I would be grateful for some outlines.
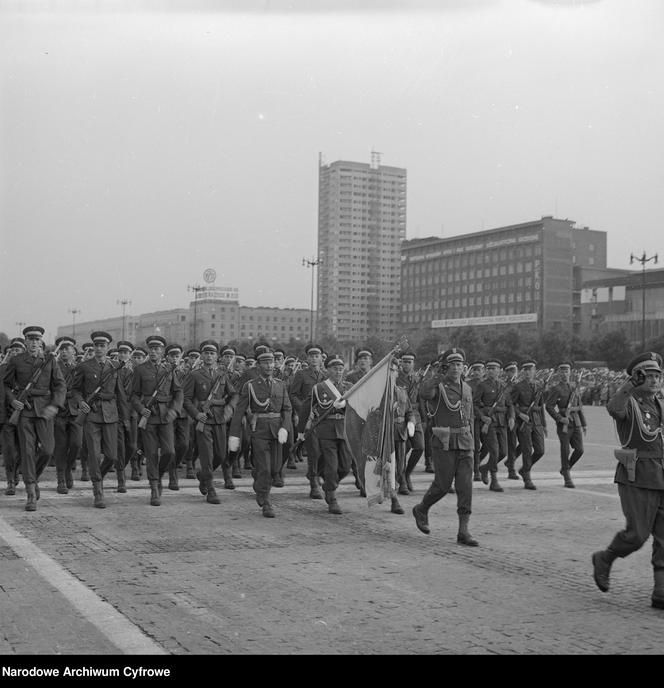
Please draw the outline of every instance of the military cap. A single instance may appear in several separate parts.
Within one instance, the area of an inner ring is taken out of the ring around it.
[[[648,372],[646,371],[662,372],[662,357],[659,353],[653,352],[645,352],[638,355],[630,361],[626,369],[627,374],[630,375],[637,371]]]
[[[37,337],[42,338],[45,332],[44,328],[40,326],[28,326],[22,330],[22,333],[25,338],[32,337]]]
[[[235,348],[231,346],[225,346],[221,352],[221,355],[227,355],[236,356],[237,353]]]
[[[273,352],[275,356],[275,358],[278,354],[282,354],[280,355],[285,358],[285,354],[286,355],[284,350],[280,348],[276,348]]]
[[[11,348],[16,346],[21,348],[26,349],[25,340],[21,337],[15,337],[11,339],[9,344],[7,348]]]
[[[56,347],[62,345],[67,345],[76,346],[76,340],[69,336],[63,336],[56,338],[55,343]]]
[[[328,357],[325,362],[326,369],[332,366],[337,365],[345,366],[345,363],[341,354],[333,354]]]
[[[153,346],[157,346],[166,347],[166,340],[162,336],[158,335],[151,335],[146,338],[146,344],[148,347]]]
[[[406,352],[401,355],[401,360],[404,361],[414,361],[416,357],[414,353],[409,351],[410,352]]]
[[[361,348],[356,354],[355,358],[358,360],[361,358],[366,357],[373,357],[373,353],[370,349],[366,348]]]
[[[256,358],[257,362],[265,361],[270,360],[274,361],[274,354],[266,346],[266,350],[259,353]]]
[[[91,333],[90,337],[94,345],[98,342],[104,342],[110,344],[112,340],[112,336],[108,333],[103,331],[96,331]]]
[[[200,352],[195,349],[191,349],[186,352],[186,357],[190,357],[192,356],[197,358],[200,357]]]
[[[257,357],[262,353],[269,351],[269,347],[267,345],[261,344],[257,344],[255,345],[254,346],[254,355]]]
[[[128,341],[122,340],[117,343],[117,347],[118,351],[132,351],[134,350],[134,346]]]
[[[506,370],[515,369],[519,368],[516,361],[510,361],[505,364],[504,369]]]
[[[241,353],[237,353],[236,355],[236,359],[240,361],[244,361],[246,360],[246,356],[245,355]]]
[[[145,348],[144,348],[140,346],[136,346],[132,353],[133,356],[142,353],[146,357],[148,353]]]
[[[305,352],[307,355],[310,354],[322,354],[323,351],[321,346],[316,344],[310,344],[305,348]]]
[[[296,362],[296,358],[292,356],[287,356],[284,362],[287,363]]]
[[[494,358],[490,358],[486,360],[485,364],[488,368],[489,365],[493,365],[502,368],[502,362],[500,359]]]
[[[478,359],[470,364],[470,368],[480,367],[484,367],[486,366],[486,362],[484,360]]]
[[[166,347],[165,352],[167,354],[174,352],[181,354],[183,353],[183,347],[177,344],[171,344]]]
[[[571,371],[572,365],[573,364],[569,361],[563,361],[558,365],[558,369],[560,369],[564,367],[569,367]]]
[[[535,359],[529,358],[531,359],[526,359],[521,363],[521,367],[522,369],[528,367],[536,367],[537,363]]]
[[[248,362],[252,362],[255,363],[257,359],[255,357],[251,356],[247,356],[246,358],[245,356],[245,362],[250,363]]]
[[[219,346],[217,342],[213,340],[209,339],[202,342],[199,347],[201,352],[208,351],[212,351],[219,352]]]
[[[107,355],[109,356],[113,356],[118,354],[118,349],[116,348],[110,348],[109,350],[108,348]]]
[[[454,347],[442,353],[439,357],[439,361],[442,363],[447,364],[455,362],[465,363],[465,353],[462,348]]]
[[[85,351],[89,349],[93,349],[94,348],[94,344],[91,342],[87,342],[81,345],[82,352],[83,351]]]

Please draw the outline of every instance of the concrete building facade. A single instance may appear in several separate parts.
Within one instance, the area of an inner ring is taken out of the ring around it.
[[[380,165],[377,154],[373,153],[371,164],[342,161],[319,165],[318,266],[317,294],[318,314],[316,331],[322,336],[331,335],[343,343],[362,341],[373,335],[386,339],[393,338],[400,327],[400,246],[406,235],[407,179],[406,169]]]

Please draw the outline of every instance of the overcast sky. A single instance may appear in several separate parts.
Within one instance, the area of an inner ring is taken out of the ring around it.
[[[662,253],[664,194],[664,4],[659,0],[487,0],[336,2],[246,0],[233,2],[0,0],[0,289],[0,331],[18,335],[17,322],[44,325],[51,341],[58,325],[72,322],[68,309],[78,308],[77,322],[122,314],[118,299],[130,299],[129,314],[187,306],[187,286],[202,282],[204,268],[216,268],[218,286],[239,287],[241,305],[309,308],[311,271],[300,263],[316,253],[318,158],[370,162],[371,149],[381,152],[381,163],[408,169],[407,237],[459,234],[556,215],[608,233],[609,266],[629,268],[629,253]]]

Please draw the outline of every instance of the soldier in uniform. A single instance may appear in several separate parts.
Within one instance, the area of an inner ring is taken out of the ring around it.
[[[119,376],[118,366],[113,363],[105,356],[112,340],[111,335],[103,331],[98,331],[91,334],[91,338],[94,345],[94,357],[81,362],[75,369],[72,386],[72,400],[77,404],[83,427],[84,440],[87,447],[87,457],[89,473],[93,484],[94,504],[95,508],[105,508],[102,479],[111,466],[115,466],[117,473],[117,492],[125,492],[124,471],[119,470],[118,457],[118,424],[129,420],[129,410],[125,391]],[[100,458],[103,453],[104,461],[100,463]]]
[[[473,481],[483,481],[480,470],[481,456],[480,458],[482,441],[481,434],[481,424],[480,420],[476,415],[475,419],[474,432],[473,477]],[[473,396],[479,383],[484,379],[485,373],[485,361],[481,360],[476,360],[468,368],[466,383],[472,388]]]
[[[126,492],[125,469],[128,463],[132,466],[132,479],[134,479],[134,472],[136,464],[135,457],[137,450],[136,438],[137,434],[137,421],[136,414],[128,403],[131,396],[133,379],[133,364],[132,357],[134,348],[131,342],[124,340],[118,342],[117,346],[119,367],[118,376],[127,400],[127,408],[126,417],[123,422],[118,422],[118,444],[116,470],[118,474],[118,492]]]
[[[54,450],[54,428],[53,421],[60,407],[64,404],[67,390],[65,381],[54,357],[43,352],[43,340],[44,328],[37,326],[28,326],[22,332],[26,345],[26,353],[15,355],[8,362],[4,374],[5,396],[12,410],[20,413],[18,421],[18,436],[21,459],[21,470],[27,494],[26,511],[36,511],[36,502],[39,497],[38,478]],[[36,458],[38,441],[42,447],[38,462]]]
[[[54,437],[55,443],[54,454],[56,470],[57,484],[56,491],[60,494],[66,494],[73,486],[73,471],[83,440],[83,427],[75,421],[79,413],[78,405],[74,398],[73,382],[76,366],[76,342],[72,337],[64,336],[56,339],[55,343],[59,350],[58,364],[67,386],[66,398],[65,402],[54,420]]]
[[[135,447],[135,451],[133,456],[130,461],[131,467],[131,473],[130,480],[135,481],[141,480],[142,475],[142,466],[144,462],[144,456],[142,434],[138,429],[138,414],[131,404],[131,396],[133,392],[133,377],[135,369],[147,360],[148,353],[146,349],[140,346],[136,346],[133,350],[131,356],[131,383],[128,379],[126,384],[130,384],[128,393],[130,426],[131,446]]]
[[[514,419],[508,419],[507,385],[499,378],[503,363],[498,359],[491,358],[486,361],[486,378],[476,385],[473,394],[474,410],[476,421],[479,417],[479,422],[475,426],[479,425],[479,432],[482,437],[483,448],[481,453],[487,452],[489,458],[487,463],[483,464],[480,458],[480,472],[482,480],[485,484],[489,484],[488,473],[491,475],[490,490],[498,492],[504,492],[497,479],[498,464],[507,454],[507,438],[508,422],[514,427]]]
[[[182,464],[186,464],[186,458],[189,451],[189,445],[191,440],[190,417],[183,405],[174,421],[174,443],[175,453],[173,461],[168,467],[169,477],[168,489],[175,491],[179,490],[178,474],[177,470]],[[175,343],[167,346],[165,350],[167,361],[173,367],[175,378],[184,391],[184,383],[187,372],[181,364],[183,348]]]
[[[618,389],[607,405],[607,410],[615,422],[622,449],[616,451],[617,464],[615,476],[622,509],[626,520],[624,529],[617,533],[607,548],[592,554],[594,581],[602,592],[608,592],[611,565],[616,558],[623,558],[640,549],[652,534],[653,541],[651,562],[654,574],[654,585],[651,598],[652,607],[664,610],[664,473],[662,466],[664,447],[662,434],[664,426],[664,401],[661,394],[662,374],[662,356],[654,352],[644,352],[631,360],[626,369],[629,377]]]
[[[310,499],[324,499],[320,488],[318,464],[320,451],[316,430],[308,431],[307,426],[310,422],[312,391],[314,386],[326,379],[327,373],[322,370],[322,348],[315,344],[309,344],[305,350],[309,363],[308,369],[298,371],[294,377],[289,391],[292,407],[297,415],[298,419],[297,431],[299,440],[303,440],[307,455],[307,478],[310,484]]]
[[[329,513],[334,514],[342,514],[341,509],[336,498],[336,492],[338,485],[349,472],[351,465],[351,454],[345,437],[345,412],[346,402],[341,398],[351,387],[350,383],[343,381],[344,363],[343,358],[337,355],[329,357],[326,362],[327,378],[312,387],[311,410],[321,451],[319,471],[324,477],[323,488]]]
[[[132,406],[148,422],[143,431],[143,444],[147,461],[147,472],[151,490],[150,505],[161,506],[162,477],[173,459],[175,452],[173,423],[181,410],[183,401],[183,392],[172,367],[163,358],[166,342],[164,338],[158,335],[151,335],[146,340],[148,351],[148,360],[134,370],[132,394]]]
[[[511,395],[513,386],[516,384],[518,378],[517,374],[518,368],[516,361],[509,361],[504,368],[504,380],[507,388],[506,395],[508,402],[507,454],[506,466],[508,470],[508,479],[513,480],[519,480],[520,478],[515,469],[516,460],[520,454],[520,450],[517,436],[514,409],[511,403]],[[513,421],[510,424],[509,420]]]
[[[273,477],[279,468],[277,464],[280,459],[279,444],[285,444],[292,429],[291,421],[292,409],[285,385],[282,381],[273,379],[274,357],[270,351],[259,354],[259,375],[256,379],[247,381],[242,389],[239,402],[231,423],[231,434],[229,438],[229,449],[233,451],[239,448],[241,424],[246,412],[250,413],[249,427],[251,431],[252,454],[255,467],[253,471],[254,482],[253,487],[258,505],[262,508],[263,516],[273,518],[275,514],[270,501],[270,492]]]
[[[472,505],[473,455],[474,440],[473,435],[474,419],[472,389],[461,378],[466,355],[461,348],[453,348],[444,352],[439,358],[441,365],[440,372],[422,382],[419,396],[426,402],[432,421],[432,456],[435,474],[433,482],[425,494],[421,502],[412,508],[417,528],[426,534],[430,533],[428,518],[428,510],[446,495],[455,480],[457,499],[457,511],[459,522],[457,542],[469,546],[478,546],[478,542],[470,535],[468,528]]]
[[[199,491],[206,496],[207,503],[220,504],[213,482],[213,471],[221,465],[223,470],[225,486],[234,489],[227,459],[226,436],[226,424],[231,419],[238,400],[238,394],[233,386],[227,368],[216,364],[219,347],[214,340],[206,340],[200,344],[203,365],[186,377],[184,385],[184,408],[195,423],[196,440],[201,468],[196,475],[199,481]]]
[[[522,477],[525,489],[537,490],[531,478],[531,470],[535,463],[544,455],[545,447],[544,441],[546,429],[546,423],[543,404],[544,386],[536,381],[535,377],[536,369],[536,361],[532,359],[527,359],[520,364],[523,376],[511,389],[511,402],[514,408],[516,420],[518,438],[522,454],[522,467],[518,472]]]
[[[361,348],[356,354],[355,369],[346,375],[345,381],[350,383],[352,385],[359,381],[371,368],[373,364],[373,352],[367,348]]]
[[[7,422],[13,410],[9,405],[9,400],[3,380],[10,359],[15,356],[26,352],[25,340],[20,337],[14,337],[6,348],[4,361],[0,366],[0,382],[2,382],[2,407],[0,411],[4,416],[2,431],[2,451],[7,484],[4,495],[11,496],[15,495],[15,489],[17,484],[20,464],[20,454],[18,432],[18,426]]]
[[[557,367],[562,380],[552,386],[546,395],[545,404],[546,410],[556,423],[557,433],[560,442],[561,460],[561,467],[560,472],[564,480],[564,487],[575,488],[569,472],[584,453],[583,437],[586,433],[586,422],[580,395],[577,389],[570,384],[571,371],[572,367],[570,362],[563,362]],[[570,457],[570,446],[573,451]]]
[[[415,354],[409,351],[401,355],[401,366],[396,379],[396,386],[404,389],[411,403],[412,421],[414,425],[414,432],[412,437],[407,437],[406,452],[410,447],[410,451],[405,468],[404,475],[406,487],[409,493],[414,491],[410,476],[424,452],[424,434],[421,417],[419,410],[419,398],[420,376],[414,372]]]

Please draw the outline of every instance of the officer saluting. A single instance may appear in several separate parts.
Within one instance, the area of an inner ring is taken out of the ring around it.
[[[21,457],[21,468],[27,495],[26,511],[36,511],[36,500],[40,497],[37,484],[38,470],[36,463],[37,442],[41,442],[45,466],[54,450],[54,435],[53,420],[65,400],[67,387],[61,372],[53,356],[44,354],[42,347],[43,326],[29,326],[22,331],[26,344],[26,353],[15,355],[9,361],[4,374],[5,396],[12,410],[19,413],[18,424],[18,435]]]

